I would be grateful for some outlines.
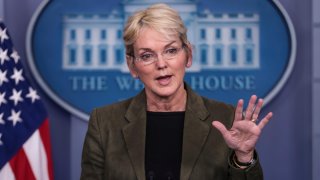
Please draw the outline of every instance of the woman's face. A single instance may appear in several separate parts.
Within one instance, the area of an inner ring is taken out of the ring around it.
[[[150,28],[144,27],[141,31],[139,36],[134,45],[134,52],[135,60],[128,58],[127,60],[130,71],[133,77],[139,78],[144,84],[147,96],[160,97],[164,98],[172,96],[184,92],[183,80],[185,73],[185,68],[191,66],[192,62],[192,58],[191,51],[190,47],[182,47],[182,43],[178,36],[168,39],[168,37]],[[142,61],[150,60],[153,56],[155,60],[147,63]],[[187,53],[189,50],[189,56]]]

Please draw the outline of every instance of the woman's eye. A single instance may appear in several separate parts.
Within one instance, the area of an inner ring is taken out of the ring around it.
[[[166,50],[166,54],[176,54],[177,53],[177,49],[175,48],[171,48]]]
[[[143,61],[147,61],[152,59],[153,55],[154,54],[144,54],[140,56],[140,60],[141,58]]]

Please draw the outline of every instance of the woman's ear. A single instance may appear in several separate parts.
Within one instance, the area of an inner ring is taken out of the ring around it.
[[[192,49],[192,45],[189,43],[188,43],[185,48],[186,48],[187,55],[186,68],[190,68],[192,64],[193,55],[192,52],[193,54]]]
[[[131,76],[136,79],[139,77],[137,72],[136,69],[134,62],[134,58],[132,56],[128,55],[126,55],[126,59],[127,65],[129,69]]]

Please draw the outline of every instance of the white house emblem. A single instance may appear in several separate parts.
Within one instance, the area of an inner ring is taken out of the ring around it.
[[[84,2],[73,0],[66,2],[62,0],[53,0],[44,3],[39,9],[30,25],[28,36],[29,47],[28,52],[30,66],[39,84],[55,101],[75,115],[87,119],[89,113],[94,107],[112,103],[136,95],[143,87],[142,82],[132,79],[126,66],[124,45],[122,39],[122,32],[123,26],[128,16],[137,10],[147,7],[156,1],[128,0],[109,2],[98,0],[94,3]],[[282,87],[290,74],[294,63],[296,43],[295,35],[289,18],[278,1],[256,0],[235,1],[229,0],[220,1],[214,0],[209,2],[192,0],[166,0],[165,2],[178,10],[188,29],[188,37],[195,49],[193,63],[185,78],[189,85],[201,95],[231,103],[235,103],[238,98],[246,98],[252,94],[257,94],[269,102]],[[71,1],[76,1],[79,5],[75,6]]]

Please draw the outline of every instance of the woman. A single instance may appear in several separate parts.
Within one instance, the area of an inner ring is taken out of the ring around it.
[[[81,179],[105,179],[116,180],[145,179],[156,180],[160,179],[203,180],[245,179],[252,180],[263,179],[262,170],[255,149],[255,145],[263,128],[272,117],[272,113],[268,113],[260,122],[256,124],[263,102],[254,95],[250,99],[245,113],[243,113],[243,100],[239,100],[236,109],[229,105],[202,97],[196,94],[184,81],[185,70],[192,65],[192,49],[186,34],[186,29],[178,13],[165,4],[156,4],[144,10],[137,12],[128,19],[124,31],[127,64],[133,77],[141,80],[145,87],[138,95],[130,99],[111,105],[96,109],[92,112],[83,149]]]

